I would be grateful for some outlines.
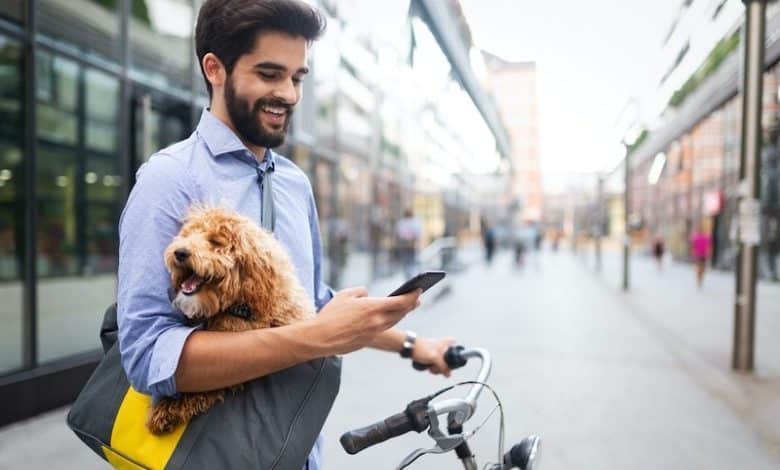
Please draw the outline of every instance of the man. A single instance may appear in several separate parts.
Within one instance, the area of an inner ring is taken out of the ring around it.
[[[269,150],[283,143],[292,111],[301,97],[301,83],[307,72],[308,47],[324,31],[324,20],[318,12],[299,0],[206,0],[200,11],[196,27],[197,55],[211,100],[194,133],[187,139],[158,152],[140,169],[120,222],[120,257],[118,275],[119,339],[123,365],[133,387],[156,398],[183,392],[207,391],[239,384],[315,358],[354,351],[367,346],[398,352],[405,347],[415,361],[431,364],[432,373],[450,374],[442,355],[452,340],[413,338],[392,327],[418,305],[420,291],[392,298],[370,298],[364,288],[350,288],[334,294],[321,280],[321,242],[314,199],[307,177],[291,161]],[[185,324],[183,315],[173,309],[166,295],[170,277],[163,264],[163,251],[178,231],[188,207],[194,203],[221,203],[259,222],[263,208],[263,176],[273,171],[273,199],[275,210],[275,235],[287,249],[301,282],[320,311],[316,318],[285,327],[234,333],[206,331]],[[320,442],[309,457],[308,468],[320,468]]]
[[[398,220],[396,228],[396,234],[398,241],[399,254],[401,259],[405,276],[409,279],[417,273],[417,251],[419,242],[422,232],[422,228],[419,220],[414,216],[412,211],[408,209],[404,212],[404,217]]]

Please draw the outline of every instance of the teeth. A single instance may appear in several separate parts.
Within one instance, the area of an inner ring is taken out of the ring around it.
[[[263,107],[262,109],[267,112],[278,115],[284,115],[286,111],[285,110],[284,108],[270,107]]]

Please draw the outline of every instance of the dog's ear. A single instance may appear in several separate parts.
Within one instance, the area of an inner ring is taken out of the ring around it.
[[[237,239],[239,234],[235,231],[237,230],[229,224],[224,222],[218,224],[208,232],[208,241],[214,246],[218,248],[223,248],[227,247],[235,250],[237,247]]]
[[[242,272],[242,277],[249,281],[249,285],[254,285],[267,291],[273,286],[269,282],[276,277],[276,258],[273,247],[263,246],[264,239],[273,242],[272,235],[264,233],[260,227],[250,220],[245,220],[236,227],[234,235],[236,259]]]

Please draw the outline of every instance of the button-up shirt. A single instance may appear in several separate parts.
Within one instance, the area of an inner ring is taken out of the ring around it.
[[[189,207],[195,203],[223,205],[261,223],[262,193],[258,177],[273,167],[273,196],[276,217],[274,235],[286,249],[299,278],[317,310],[332,298],[332,290],[321,280],[321,242],[315,203],[310,183],[304,173],[289,160],[268,150],[260,163],[232,130],[205,109],[196,130],[190,137],[154,154],[137,172],[137,180],[121,216],[118,279],[118,312],[119,340],[122,362],[130,383],[140,392],[150,394],[156,399],[177,394],[174,376],[185,340],[198,327],[186,326],[184,315],[172,307],[167,291],[170,284],[170,275],[164,264],[163,253],[179,230]],[[321,436],[308,461],[309,469],[319,469]]]

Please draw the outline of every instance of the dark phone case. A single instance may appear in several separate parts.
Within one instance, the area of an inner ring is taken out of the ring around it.
[[[408,280],[398,288],[388,295],[393,296],[402,295],[418,288],[424,292],[434,285],[446,276],[446,272],[442,271],[426,271],[428,272],[421,273]]]

